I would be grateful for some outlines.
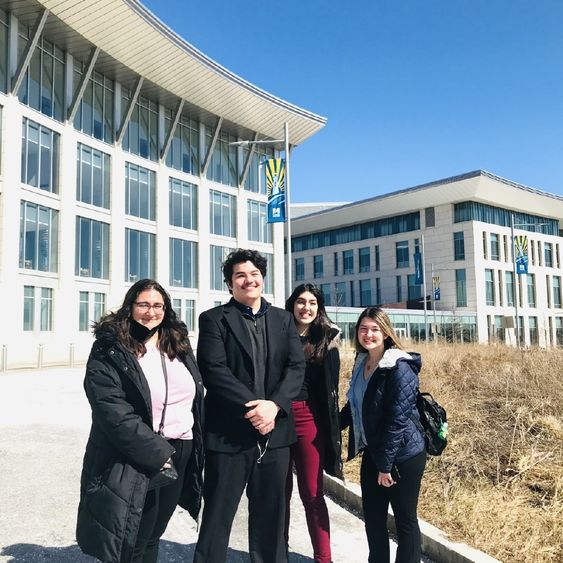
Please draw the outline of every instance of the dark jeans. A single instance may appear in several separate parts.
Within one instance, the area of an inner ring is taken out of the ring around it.
[[[363,508],[366,532],[369,546],[369,563],[389,563],[390,558],[387,522],[388,506],[390,502],[394,513],[397,532],[397,550],[396,563],[420,563],[421,552],[420,537],[417,514],[417,508],[420,486],[426,463],[426,450],[397,465],[401,478],[398,483],[390,487],[384,487],[377,484],[378,472],[367,448],[363,454],[360,477],[361,483]]]
[[[176,451],[172,456],[172,460],[178,472],[178,479],[173,483],[148,492],[146,497],[133,556],[131,563],[156,563],[158,558],[159,540],[165,531],[169,521],[177,506],[182,490],[185,472],[189,467],[192,455],[192,440],[168,440]]]
[[[286,519],[285,536],[287,542],[289,534],[289,509],[293,486],[293,479],[292,466],[295,464],[299,494],[304,506],[309,534],[312,542],[315,563],[330,563],[331,557],[329,517],[323,491],[323,468],[325,452],[324,441],[324,434],[314,406],[308,401],[293,401],[292,408],[294,416],[297,436],[297,442],[291,445],[290,450],[291,457],[286,485]]]
[[[289,460],[289,447],[268,449],[258,464],[259,451],[257,447],[235,453],[207,451],[205,467],[204,492],[204,507],[201,526],[193,563],[222,563],[226,561],[229,539],[233,521],[245,486],[248,499],[248,527],[250,560],[254,563],[282,563],[287,561],[286,545],[284,540],[285,504],[285,482]]]

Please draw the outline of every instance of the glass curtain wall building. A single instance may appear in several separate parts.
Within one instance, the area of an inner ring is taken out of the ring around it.
[[[221,262],[231,249],[247,247],[262,251],[268,260],[269,272],[264,284],[267,299],[282,306],[285,301],[283,224],[268,225],[263,160],[281,155],[282,145],[234,146],[232,142],[279,139],[288,123],[290,146],[299,145],[324,127],[325,118],[284,101],[233,74],[184,41],[138,2],[115,0],[56,4],[32,0],[23,4],[0,0],[0,117],[2,130],[0,161],[0,287],[11,296],[9,307],[14,329],[0,337],[0,369],[36,365],[40,344],[44,364],[85,360],[91,345],[91,325],[107,311],[118,306],[130,284],[145,277],[154,277],[170,291],[175,310],[196,338],[199,313],[231,298],[221,274]],[[140,36],[151,49],[131,50]]]

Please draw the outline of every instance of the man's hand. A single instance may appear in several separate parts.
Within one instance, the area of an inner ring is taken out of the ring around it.
[[[245,405],[246,407],[251,409],[245,414],[245,418],[249,420],[253,426],[260,434],[265,435],[272,431],[275,426],[275,419],[280,408],[277,404],[272,401],[261,399],[249,401]]]

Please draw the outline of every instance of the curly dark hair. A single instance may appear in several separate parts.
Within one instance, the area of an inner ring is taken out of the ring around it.
[[[335,329],[326,312],[323,293],[318,286],[310,283],[305,283],[297,286],[287,300],[284,308],[294,316],[294,307],[297,300],[303,293],[309,292],[316,298],[318,307],[317,315],[310,326],[307,340],[304,346],[304,353],[307,360],[319,364],[323,362],[327,350],[334,333]]]
[[[160,293],[164,302],[164,312],[161,324],[159,328],[159,349],[172,360],[177,357],[182,358],[186,356],[191,349],[187,328],[185,324],[179,320],[172,306],[170,297],[164,288],[156,281],[152,279],[142,279],[130,287],[125,296],[122,305],[117,311],[106,313],[93,327],[94,335],[99,336],[107,332],[111,332],[115,334],[119,342],[129,351],[137,356],[143,356],[146,352],[146,346],[131,335],[132,309],[140,293],[144,291],[154,289]]]
[[[256,250],[244,249],[237,249],[229,253],[222,266],[224,280],[230,291],[232,293],[230,288],[232,283],[233,270],[235,265],[240,263],[244,263],[248,261],[252,262],[257,269],[261,272],[263,278],[265,278],[267,271],[267,259]]]

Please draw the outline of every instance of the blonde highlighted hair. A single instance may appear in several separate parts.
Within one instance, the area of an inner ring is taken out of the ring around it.
[[[356,351],[360,353],[366,352],[366,349],[359,343],[358,332],[361,322],[366,318],[367,318],[377,323],[384,335],[384,343],[385,349],[392,348],[404,349],[398,337],[395,332],[388,315],[379,307],[367,307],[360,315],[357,321],[355,329],[354,342]]]

